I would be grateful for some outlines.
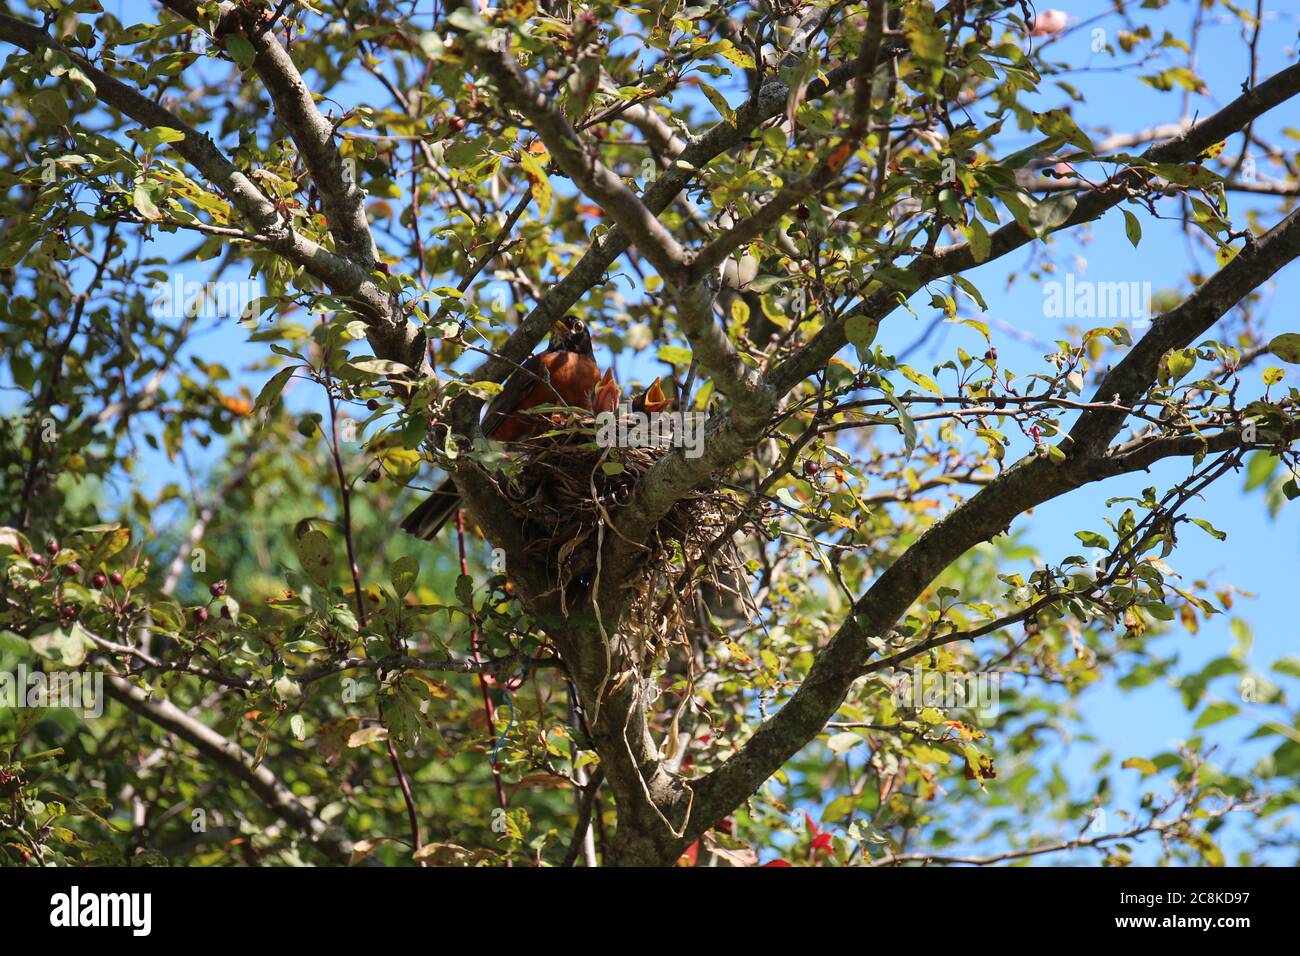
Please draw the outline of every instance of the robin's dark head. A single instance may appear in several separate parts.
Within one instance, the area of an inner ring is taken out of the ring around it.
[[[593,352],[590,334],[585,324],[575,316],[567,315],[555,323],[548,347],[549,352],[565,351],[574,352],[584,356],[592,356]]]

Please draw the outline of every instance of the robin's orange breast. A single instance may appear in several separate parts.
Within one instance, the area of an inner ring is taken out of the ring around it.
[[[522,441],[540,434],[550,425],[542,416],[519,414],[525,410],[539,406],[564,404],[590,411],[593,407],[593,394],[600,377],[598,368],[593,358],[573,352],[562,351],[542,354],[538,378],[523,398],[501,421],[490,436],[495,440],[510,442]]]

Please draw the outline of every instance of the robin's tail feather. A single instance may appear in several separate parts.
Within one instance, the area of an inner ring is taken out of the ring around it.
[[[405,518],[400,526],[403,531],[425,540],[432,540],[455,513],[460,504],[460,496],[453,481],[449,478]]]

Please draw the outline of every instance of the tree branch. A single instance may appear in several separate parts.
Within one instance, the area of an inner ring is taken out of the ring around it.
[[[1155,320],[1152,327],[1102,380],[1092,401],[1129,405],[1145,392],[1155,379],[1161,358],[1170,350],[1184,348],[1209,329],[1230,308],[1300,254],[1300,207],[1262,236],[1247,243],[1245,248],[1173,310]],[[1128,417],[1125,411],[1108,408],[1096,410],[1079,418],[1062,447],[1069,455],[1094,453],[1112,440]]]
[[[423,350],[422,335],[408,328],[404,316],[394,313],[390,292],[375,283],[365,266],[328,250],[291,228],[289,222],[247,176],[224,156],[209,136],[192,127],[170,111],[95,66],[90,61],[64,48],[58,41],[40,29],[8,15],[0,14],[0,40],[32,52],[49,49],[69,58],[94,85],[99,100],[145,127],[169,127],[184,134],[184,140],[167,145],[196,168],[208,182],[220,188],[240,214],[265,240],[266,247],[299,265],[337,294],[351,299],[366,319],[372,345],[378,355],[414,367],[421,362]]]
[[[667,281],[672,281],[681,270],[685,254],[678,242],[636,193],[622,182],[621,178],[585,149],[577,132],[563,114],[524,72],[506,49],[501,49],[503,33],[487,31],[486,24],[484,30],[461,32],[470,58],[495,81],[502,98],[521,112],[546,145],[554,162],[587,195],[602,205]]]
[[[840,706],[851,684],[860,676],[872,651],[867,638],[884,636],[932,581],[950,564],[975,545],[1007,530],[1015,516],[1083,485],[1129,471],[1144,469],[1161,456],[1198,451],[1205,443],[1154,441],[1107,457],[1094,439],[1117,433],[1127,413],[1103,406],[1082,412],[1072,433],[1060,443],[1067,457],[1061,464],[1038,452],[1022,459],[933,525],[885,571],[854,605],[852,613],[818,654],[805,680],[781,710],[764,722],[742,749],[694,787],[699,811],[694,827],[728,814],[820,731]],[[1115,393],[1130,402],[1153,381],[1157,362],[1167,349],[1196,337],[1278,268],[1300,255],[1300,242],[1296,241],[1298,210],[1228,264],[1180,306],[1155,321],[1152,329],[1104,381],[1095,403]],[[1229,428],[1213,439],[1213,443],[1230,443],[1238,432]]]
[[[322,821],[296,797],[290,789],[264,765],[260,765],[252,755],[208,726],[189,716],[167,700],[153,700],[147,691],[122,678],[106,674],[105,689],[107,694],[137,714],[194,746],[204,757],[247,784],[269,809],[301,831],[311,843],[337,863],[347,864],[351,859],[352,841],[337,830]]]
[[[1142,154],[1147,163],[1187,163],[1246,124],[1250,120],[1300,93],[1300,63],[1277,73],[1202,122],[1188,128],[1170,140],[1151,147]],[[886,287],[867,297],[855,309],[847,309],[841,317],[818,332],[806,346],[767,373],[767,382],[782,395],[820,367],[847,344],[846,324],[854,314],[882,318],[899,306],[900,292]],[[919,286],[938,278],[957,274],[1018,249],[1035,238],[1014,221],[997,229],[991,236],[988,256],[978,262],[968,243],[960,243],[914,259],[905,267],[915,278]],[[1071,214],[1053,233],[1095,220],[1152,177],[1149,172],[1131,166],[1098,188],[1083,192]]]
[[[843,137],[819,162],[809,175],[781,188],[773,198],[752,215],[715,238],[697,253],[692,263],[691,272],[696,279],[719,267],[734,250],[768,232],[799,201],[824,189],[835,179],[858,147],[870,127],[872,79],[880,62],[886,10],[885,0],[871,0],[866,16],[867,26],[855,67],[853,117],[849,128]]]
[[[343,159],[334,141],[334,125],[319,111],[301,75],[286,50],[260,21],[233,2],[221,2],[217,9],[217,30],[234,22],[257,51],[252,65],[271,97],[277,120],[283,124],[293,139],[318,191],[329,224],[342,252],[368,270],[376,261],[377,255],[364,207],[364,195],[353,176],[345,175]],[[211,7],[193,0],[163,0],[164,5],[197,26],[204,27],[200,6]]]

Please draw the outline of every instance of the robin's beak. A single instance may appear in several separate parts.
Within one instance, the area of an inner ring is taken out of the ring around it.
[[[572,331],[565,320],[562,319],[555,322],[552,333],[557,336],[566,336]]]
[[[613,375],[612,367],[607,370],[597,385],[593,407],[593,411],[598,414],[605,412],[613,412],[617,410],[619,399],[619,389]]]
[[[660,412],[671,407],[673,403],[664,393],[660,384],[660,380],[657,377],[647,390],[634,398],[632,402],[632,411],[650,413]]]

